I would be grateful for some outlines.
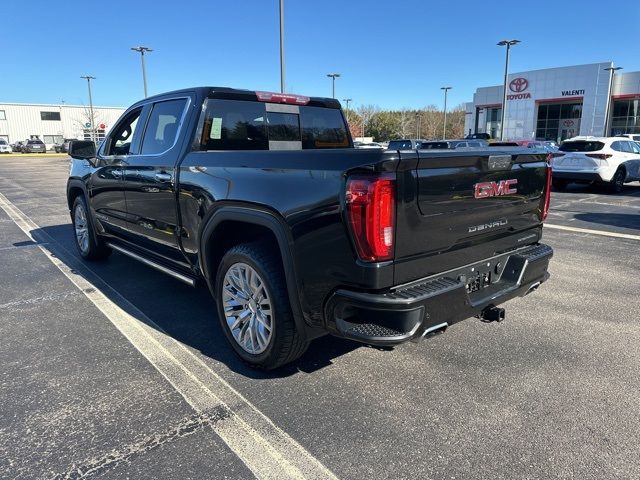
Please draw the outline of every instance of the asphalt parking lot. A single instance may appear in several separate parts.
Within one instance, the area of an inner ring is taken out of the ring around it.
[[[115,252],[107,262],[85,265],[76,257],[65,195],[67,157],[30,157],[25,155],[0,157],[0,432],[0,478],[106,478],[467,478],[490,479],[537,478],[640,478],[640,343],[638,255],[640,244],[640,183],[632,183],[619,195],[606,194],[594,187],[575,186],[554,195],[544,241],[555,249],[550,280],[532,295],[506,304],[507,320],[497,325],[470,319],[425,342],[405,344],[392,350],[375,349],[327,336],[314,342],[299,362],[273,373],[258,373],[239,362],[221,335],[208,291],[190,288]]]

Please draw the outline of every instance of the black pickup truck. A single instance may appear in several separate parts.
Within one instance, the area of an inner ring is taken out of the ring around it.
[[[552,248],[540,243],[543,223],[549,209],[551,172],[546,155],[530,149],[426,150],[387,151],[354,149],[339,102],[331,99],[203,86],[164,94],[141,100],[126,111],[97,150],[92,142],[73,141],[67,195],[79,253],[86,260],[103,259],[116,250],[191,285],[206,283],[217,304],[217,316],[232,347],[244,361],[261,368],[274,368],[300,357],[311,340],[327,333],[374,345],[392,345],[429,336],[473,315],[487,321],[504,319],[503,301],[532,292],[546,279]]]

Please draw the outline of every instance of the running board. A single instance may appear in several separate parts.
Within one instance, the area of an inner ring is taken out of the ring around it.
[[[113,243],[107,242],[107,246],[129,257],[139,261],[144,264],[164,273],[193,287],[197,284],[195,279],[171,269],[153,261]]]

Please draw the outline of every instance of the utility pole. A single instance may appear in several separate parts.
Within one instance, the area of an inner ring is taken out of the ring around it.
[[[506,55],[504,76],[503,89],[502,111],[501,113],[500,140],[504,142],[504,129],[506,118],[507,87],[508,77],[508,71],[510,52],[510,47],[519,43],[521,41],[513,39],[515,40],[503,40],[497,43],[498,46],[506,46]]]
[[[285,93],[285,68],[284,45],[284,0],[279,0],[280,31],[280,83],[281,93]]]
[[[341,76],[339,73],[331,73],[326,76],[332,78],[332,98],[335,98],[335,79]]]
[[[87,80],[88,88],[89,99],[90,109],[91,137],[92,141],[96,144],[95,131],[95,120],[93,106],[92,97],[91,84],[91,80],[95,80],[97,77],[87,75],[79,77]]]
[[[608,67],[603,70],[610,72],[608,95],[606,106],[605,115],[605,124],[604,129],[603,136],[610,136],[608,135],[610,128],[611,123],[610,121],[611,111],[610,113],[611,108],[610,106],[612,102],[611,98],[612,96],[612,92],[613,82],[615,71],[622,69],[624,67]]]
[[[447,96],[448,90],[452,89],[452,87],[448,86],[444,87],[441,87],[441,90],[444,90],[444,112],[443,133],[443,140],[446,139],[446,132],[447,112]]]
[[[147,82],[146,73],[145,62],[144,58],[145,52],[150,52],[154,51],[150,48],[142,46],[137,47],[131,47],[131,50],[141,53],[141,60],[142,70],[144,89],[144,96],[146,99],[148,95],[147,92]]]

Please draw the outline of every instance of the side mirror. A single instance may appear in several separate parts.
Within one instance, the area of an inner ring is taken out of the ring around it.
[[[90,160],[96,158],[96,147],[93,141],[74,140],[70,142],[68,150],[69,155],[73,158],[77,159]]]

